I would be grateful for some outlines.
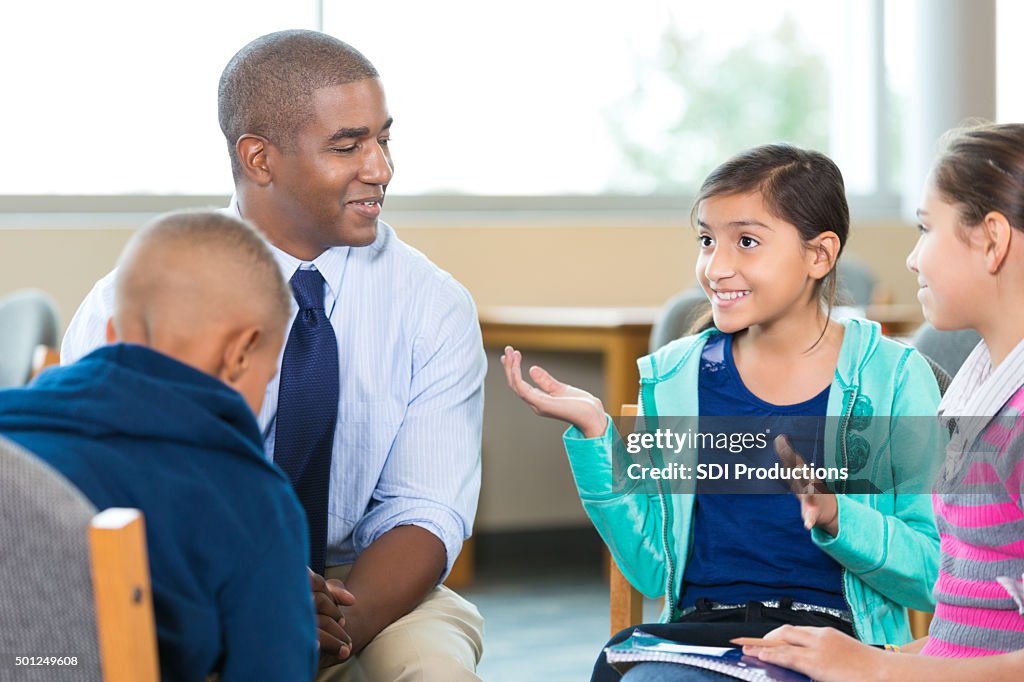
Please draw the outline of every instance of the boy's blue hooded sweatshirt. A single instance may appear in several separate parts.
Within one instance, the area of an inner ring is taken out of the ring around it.
[[[0,433],[36,454],[75,484],[98,508],[135,507],[144,512],[162,676],[164,680],[203,682],[209,672],[220,671],[221,680],[309,680],[315,675],[317,656],[315,620],[307,571],[308,542],[304,514],[285,476],[264,457],[258,425],[243,397],[221,381],[147,348],[121,344],[100,348],[73,365],[46,371],[28,388],[0,391]]]

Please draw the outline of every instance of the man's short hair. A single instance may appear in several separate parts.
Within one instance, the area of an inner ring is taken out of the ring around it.
[[[337,86],[380,75],[369,61],[353,47],[329,35],[309,30],[288,30],[268,34],[254,40],[240,50],[225,67],[219,83],[218,98],[219,123],[227,142],[235,179],[240,178],[241,166],[234,146],[243,134],[254,134],[264,137],[281,150],[291,151],[300,130],[314,119],[313,93],[320,88]]]

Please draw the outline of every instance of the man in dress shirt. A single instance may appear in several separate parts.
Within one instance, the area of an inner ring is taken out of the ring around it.
[[[229,210],[254,223],[267,237],[286,280],[300,270],[316,269],[324,279],[323,309],[338,344],[339,403],[331,453],[325,573],[329,586],[317,581],[322,679],[421,680],[476,680],[475,669],[482,651],[482,620],[474,606],[440,584],[470,533],[479,494],[483,382],[486,366],[474,304],[466,289],[378,220],[393,167],[389,146],[391,120],[376,69],[358,52],[335,38],[311,31],[283,31],[258,38],[235,55],[221,76],[218,116],[230,150],[236,195]],[[62,362],[71,362],[104,342],[104,328],[112,312],[113,272],[95,286],[77,312],[63,341]],[[280,377],[270,383],[259,419],[268,455],[274,457]],[[338,589],[339,577],[350,594]]]

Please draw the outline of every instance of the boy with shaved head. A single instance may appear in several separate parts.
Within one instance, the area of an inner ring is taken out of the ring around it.
[[[280,270],[295,294],[279,376],[271,381],[258,419],[267,452],[290,478],[309,521],[310,567],[321,578],[316,582],[322,679],[478,681],[475,670],[482,651],[482,621],[477,608],[441,584],[471,532],[479,494],[483,388],[486,366],[475,308],[466,289],[402,240],[379,218],[392,175],[390,111],[375,67],[356,49],[326,34],[297,30],[266,34],[242,48],[225,67],[218,91],[219,119],[231,159],[236,194],[229,211],[250,220],[268,239]],[[103,328],[112,308],[112,274],[99,282],[79,309],[65,337],[61,355],[66,363],[103,343]]]
[[[75,484],[98,507],[137,507],[145,514],[162,680],[201,681],[214,672],[223,680],[309,680],[315,673],[317,654],[315,621],[306,566],[308,549],[304,515],[284,474],[265,459],[256,418],[269,380],[274,375],[289,312],[290,293],[263,238],[239,219],[213,212],[182,212],[161,217],[135,235],[122,255],[114,288],[115,311],[106,328],[111,344],[91,353],[73,365],[45,371],[30,388],[0,391],[0,433],[39,456]]]
[[[115,312],[108,322],[107,340],[146,346],[218,378],[241,393],[255,414],[260,410],[268,381],[274,376],[289,311],[290,294],[263,239],[256,232],[231,216],[210,212],[183,212],[164,216],[139,232],[128,245],[121,257],[115,289]]]

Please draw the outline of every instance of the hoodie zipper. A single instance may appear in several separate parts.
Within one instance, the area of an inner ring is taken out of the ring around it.
[[[839,431],[840,445],[840,449],[842,460],[842,467],[848,467],[848,456],[846,442],[846,437],[849,421],[852,415],[852,410],[856,396],[856,390],[855,388],[850,391],[850,398],[845,410],[843,416]],[[841,571],[841,580],[840,584],[842,597],[847,608],[851,615],[851,625],[855,638],[862,639],[857,628],[855,613],[848,598],[846,587],[846,582],[847,570],[844,566]],[[842,494],[845,494],[846,490],[845,480],[842,483]]]
[[[673,597],[675,563],[669,549],[669,516],[668,503],[660,479],[656,479],[656,482],[662,514],[662,544],[667,566],[667,577],[665,591],[665,605],[671,621],[676,609]],[[641,403],[643,407],[643,428],[644,432],[648,431],[648,415],[652,414],[648,397],[648,391],[641,389]],[[648,450],[648,457],[652,467],[656,467],[653,457]]]

